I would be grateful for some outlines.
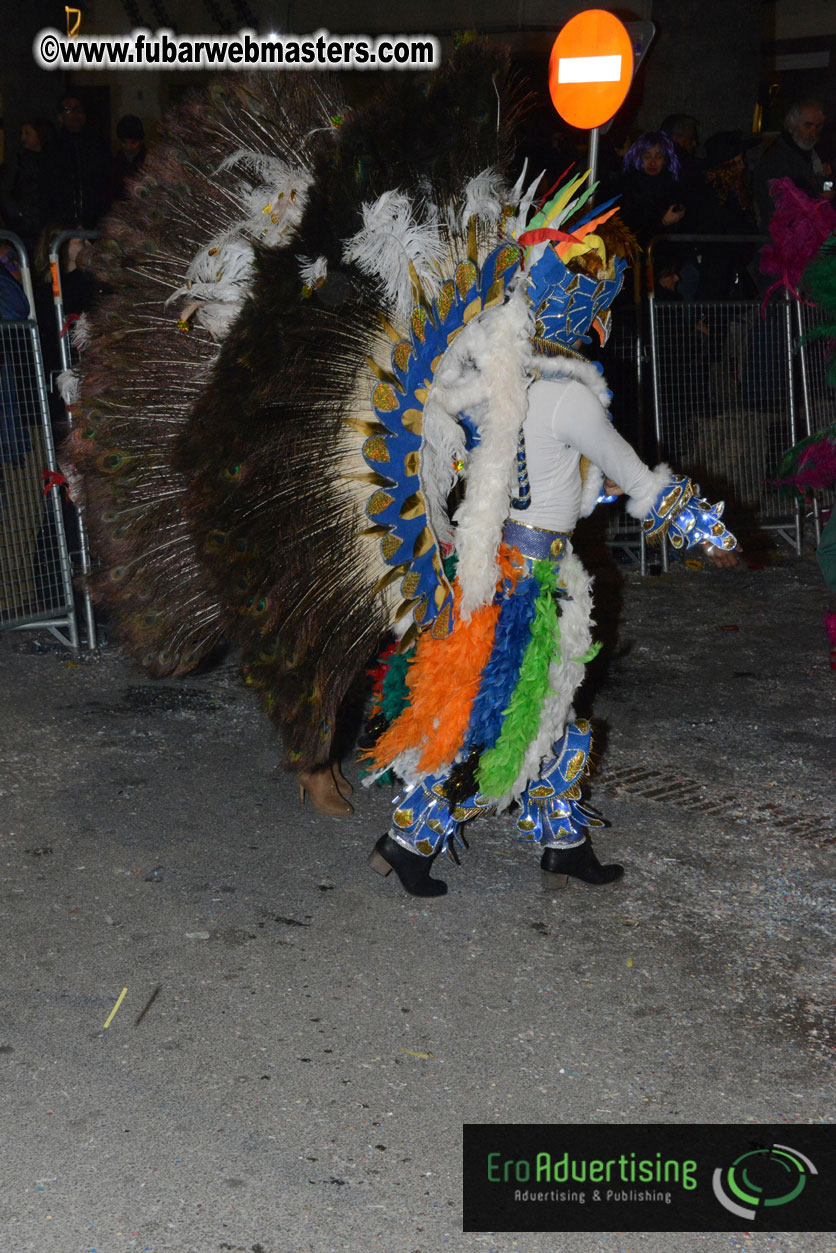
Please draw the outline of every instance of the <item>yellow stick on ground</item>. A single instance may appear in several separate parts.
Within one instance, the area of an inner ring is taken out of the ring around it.
[[[104,1025],[103,1029],[107,1029],[118,1010],[127,992],[127,987],[122,989],[122,990],[113,1008]]]

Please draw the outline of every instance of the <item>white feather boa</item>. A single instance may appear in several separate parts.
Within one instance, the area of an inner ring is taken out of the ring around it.
[[[493,600],[498,575],[497,554],[512,495],[516,489],[516,454],[518,434],[525,416],[527,404],[530,311],[521,288],[503,306],[487,311],[467,326],[453,342],[435,375],[434,398],[449,414],[466,413],[475,423],[481,440],[470,455],[465,499],[455,514],[458,561],[457,576],[462,590],[461,617],[468,621],[474,611]]]

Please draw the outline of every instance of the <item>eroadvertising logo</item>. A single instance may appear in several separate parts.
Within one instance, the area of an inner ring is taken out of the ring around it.
[[[836,1189],[822,1186],[822,1178],[836,1178],[836,1127],[821,1125],[793,1125],[791,1145],[784,1143],[785,1127],[730,1124],[498,1124],[468,1124],[463,1133],[463,1206],[465,1231],[798,1231],[831,1231],[836,1229]]]
[[[750,1150],[741,1154],[727,1169],[715,1168],[712,1181],[714,1194],[726,1209],[747,1220],[758,1218],[759,1207],[776,1207],[788,1204],[801,1195],[809,1175],[817,1175],[818,1171],[811,1160],[799,1151],[786,1145],[774,1143],[768,1148]]]

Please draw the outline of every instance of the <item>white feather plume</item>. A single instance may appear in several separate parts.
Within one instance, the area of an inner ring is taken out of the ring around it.
[[[299,263],[299,272],[304,284],[312,288],[320,287],[327,277],[328,266],[326,257],[322,255],[314,259],[300,255],[296,258]]]
[[[499,173],[494,169],[489,167],[470,179],[465,188],[465,197],[464,204],[460,217],[460,227],[465,230],[472,216],[494,224],[502,218],[504,205],[507,201],[508,191]]]
[[[79,400],[81,388],[81,375],[74,367],[61,372],[56,380],[59,392],[66,406],[69,407]]]
[[[279,247],[296,228],[301,221],[307,201],[310,176],[296,171],[291,171],[283,179],[260,185],[242,195],[243,221],[235,228],[239,233],[252,238],[269,247]]]
[[[196,254],[187,270],[185,283],[168,297],[166,305],[183,296],[189,296],[198,321],[218,340],[224,338],[237,315],[252,285],[254,273],[254,250],[251,244],[239,237],[228,237],[213,240]]]
[[[404,320],[408,315],[416,299],[410,268],[410,262],[429,300],[438,293],[440,284],[439,267],[445,255],[445,249],[437,223],[430,221],[418,221],[410,198],[400,191],[387,191],[376,200],[363,205],[363,228],[344,242],[343,255],[344,262],[356,264],[362,272],[378,280],[382,286],[384,299],[397,318]]]
[[[511,193],[510,202],[516,209],[515,216],[510,219],[507,224],[507,235],[517,237],[525,228],[536,193],[545,174],[545,169],[531,182],[527,189],[523,192],[527,171],[528,161],[526,157],[522,171]]]
[[[72,325],[70,334],[75,347],[81,352],[89,345],[91,338],[90,320],[87,314],[83,312]]]

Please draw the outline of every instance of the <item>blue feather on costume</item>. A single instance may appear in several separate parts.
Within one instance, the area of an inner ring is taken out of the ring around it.
[[[485,749],[493,747],[500,734],[505,712],[517,682],[524,653],[530,637],[530,626],[534,616],[534,606],[540,589],[536,578],[530,577],[518,583],[516,593],[505,600],[497,623],[493,647],[473,706],[464,744]]]

